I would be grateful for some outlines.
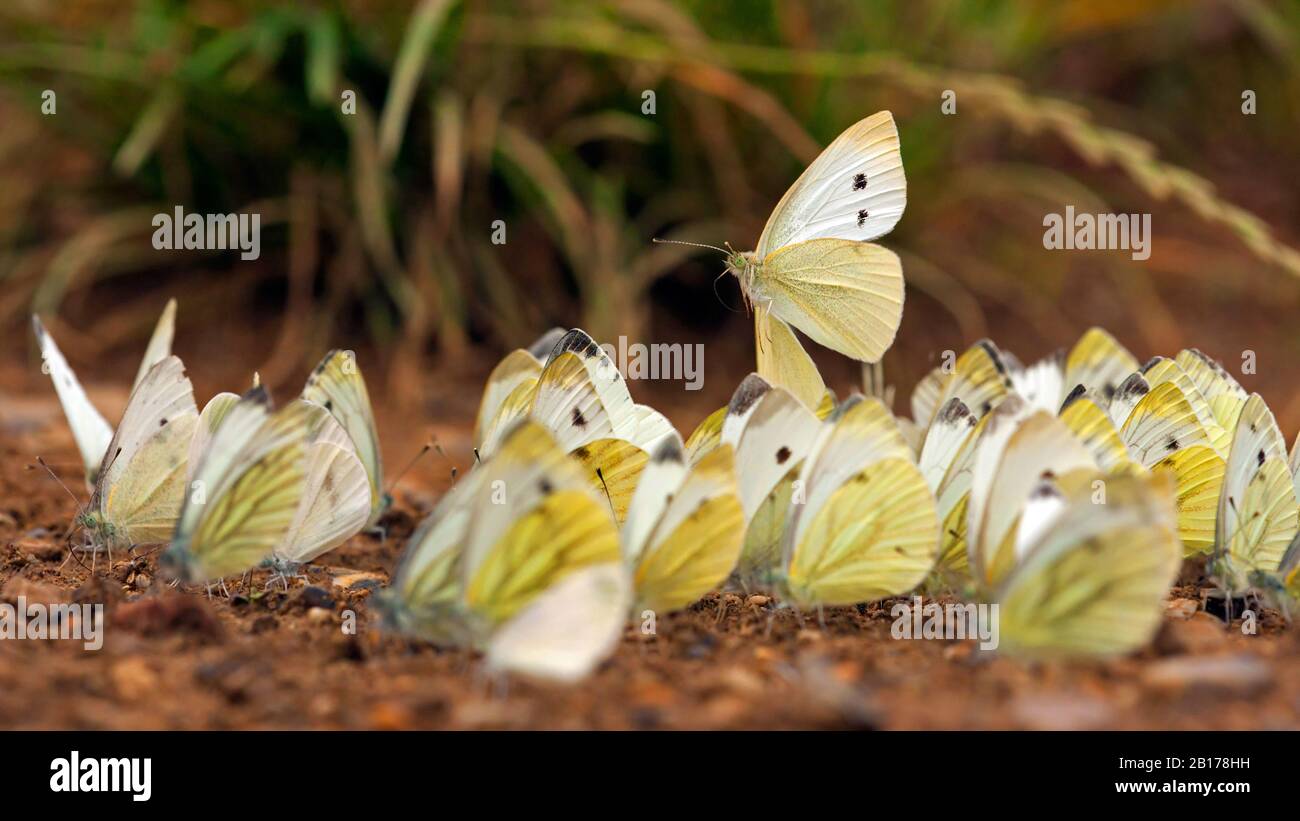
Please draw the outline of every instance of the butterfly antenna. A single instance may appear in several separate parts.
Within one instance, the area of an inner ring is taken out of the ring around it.
[[[421,449],[399,473],[391,480],[387,492],[390,496],[392,491],[403,476],[411,470],[419,460],[431,450],[435,449],[435,443],[431,441],[425,444]],[[437,450],[442,453],[440,446]]]
[[[617,513],[610,494],[601,468],[597,467],[596,470],[596,475],[600,480],[613,514],[617,520]]]
[[[78,498],[44,460],[43,457],[38,456],[37,461],[41,466],[58,485],[64,489],[66,493],[70,496],[80,509],[82,504]]]
[[[653,238],[651,243],[660,244],[676,244],[686,246],[703,248],[717,251],[724,254],[729,254],[728,248],[722,248],[708,244],[684,241]]]

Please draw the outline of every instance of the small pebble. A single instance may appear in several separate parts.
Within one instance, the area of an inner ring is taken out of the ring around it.
[[[332,622],[334,619],[334,614],[333,610],[322,607],[313,607],[308,610],[306,615],[308,621],[314,624],[323,624]]]

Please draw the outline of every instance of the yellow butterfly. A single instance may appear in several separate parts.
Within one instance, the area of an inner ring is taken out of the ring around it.
[[[800,607],[848,605],[903,594],[922,582],[933,567],[939,546],[939,521],[934,498],[889,410],[878,400],[854,396],[844,402],[821,427],[796,480],[802,503],[793,503],[782,542],[782,559],[774,581],[783,598]]]
[[[607,498],[620,522],[625,515],[639,476],[656,444],[678,433],[661,413],[633,401],[624,379],[609,355],[584,332],[577,329],[565,333],[555,344],[535,377],[523,357],[511,354],[517,365],[510,366],[516,376],[511,386],[490,384],[480,408],[480,436],[477,454],[484,459],[494,454],[501,434],[515,420],[526,417],[539,423],[555,437],[559,445],[581,462],[591,484]],[[553,335],[549,334],[535,345],[539,347]],[[498,404],[495,397],[505,396]]]
[[[603,498],[597,496],[576,462],[569,458],[548,432],[534,421],[520,420],[504,435],[498,449],[448,494],[414,536],[382,605],[389,626],[433,641],[464,644],[484,650],[490,669],[566,681],[582,677],[611,652],[621,635],[631,601],[631,585],[621,560],[618,530]]]
[[[974,344],[951,364],[945,363],[935,368],[918,383],[911,396],[913,419],[923,431],[927,430],[937,413],[953,399],[959,399],[978,421],[1013,390],[1007,366],[1000,351],[990,340],[984,339]]]
[[[506,355],[495,367],[489,376],[480,402],[473,435],[474,448],[481,454],[490,454],[497,440],[515,421],[528,413],[535,392],[537,381],[553,349],[566,333],[563,328],[552,328],[526,349],[517,349]]]
[[[1038,480],[1017,530],[1014,566],[998,583],[992,600],[998,604],[999,648],[1009,654],[1038,658],[1070,656],[1111,656],[1129,652],[1147,643],[1160,625],[1165,597],[1178,572],[1181,559],[1172,516],[1172,488],[1167,476],[1129,474],[1116,476],[1094,473],[1061,483],[1050,477]],[[1093,485],[1098,478],[1105,484],[1105,502],[1099,505]]]
[[[189,494],[185,497],[170,545],[159,562],[170,576],[186,582],[208,582],[248,570],[266,559],[289,531],[303,495],[304,451],[310,431],[311,412],[308,403],[295,402],[271,413],[269,395],[261,386],[248,392],[226,412],[195,467]]]
[[[640,478],[621,532],[623,555],[631,570],[635,594],[634,613],[649,610],[664,613],[685,607],[725,582],[737,563],[744,535],[744,515],[738,495],[732,448],[724,444],[712,450],[696,464],[688,467],[681,443],[673,436],[659,445]]]
[[[1277,573],[1289,545],[1297,531],[1300,502],[1287,464],[1284,440],[1271,412],[1258,394],[1251,394],[1243,406],[1233,434],[1218,505],[1216,524],[1216,543],[1212,569],[1227,593],[1235,595],[1251,588],[1254,575]]]
[[[1138,370],[1139,363],[1136,358],[1104,329],[1093,327],[1083,334],[1066,358],[1063,386],[1069,391],[1082,384],[1086,391],[1099,397],[1102,402],[1109,403],[1126,377]]]

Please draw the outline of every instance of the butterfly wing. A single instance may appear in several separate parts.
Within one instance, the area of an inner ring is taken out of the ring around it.
[[[1010,569],[1015,559],[1008,537],[1033,489],[1045,475],[1061,476],[1079,470],[1096,470],[1096,464],[1091,454],[1058,418],[1040,410],[1021,415],[1028,406],[1016,397],[1015,405],[1008,399],[995,411],[976,457],[968,510],[967,542],[970,565],[978,581],[992,588]]]
[[[784,585],[793,601],[805,605],[846,605],[904,594],[923,580],[933,567],[939,543],[939,523],[934,498],[918,468],[907,458],[892,457],[876,461],[836,489],[819,508],[812,507],[811,500],[799,514],[799,534],[786,564]]]
[[[816,342],[859,361],[877,362],[892,343],[901,321],[904,297],[904,283],[901,264],[896,254],[878,245],[841,239],[814,239],[780,247],[765,257],[752,287],[752,296],[759,306],[803,331]]]
[[[576,448],[571,455],[578,462],[594,493],[607,502],[618,522],[623,522],[639,480],[649,458],[648,453],[630,442],[614,438],[604,438],[589,442]]]
[[[181,505],[187,473],[189,448],[198,420],[191,384],[178,357],[170,356],[153,366],[132,393],[122,419],[105,455],[91,507],[97,504],[117,543],[130,544],[165,541],[175,524]]]
[[[759,310],[754,312],[758,372],[769,384],[784,388],[811,409],[816,409],[826,393],[826,386],[816,366],[788,324],[768,311]]]
[[[370,524],[376,521],[389,504],[383,486],[382,456],[372,408],[365,382],[352,351],[335,350],[328,353],[310,374],[300,397],[324,407],[331,413],[351,438],[357,454],[366,469],[370,486],[371,500]]]
[[[478,624],[477,630],[491,630],[518,612],[543,591],[573,571],[589,565],[620,561],[618,532],[606,500],[595,493],[576,461],[569,458],[545,429],[532,421],[523,421],[506,436],[499,452],[484,464],[483,490],[476,496],[466,543],[464,566],[464,604]]]
[[[300,563],[308,562],[336,547],[366,527],[371,511],[368,476],[347,433],[323,407],[308,403],[308,426],[311,438],[305,449],[302,497],[285,538],[273,551],[275,557],[285,562]]]
[[[113,429],[93,405],[50,334],[46,330],[37,316],[32,316],[33,329],[42,355],[44,368],[51,378],[64,413],[85,467],[87,484],[93,487],[98,477],[99,469],[113,436]]]
[[[1164,599],[1177,573],[1181,556],[1171,517],[1172,492],[1166,477],[1121,476],[1107,478],[1107,504],[1094,505],[1087,487],[1069,495],[1065,508],[1000,586],[997,596],[1000,650],[1012,654],[1037,657],[1089,655],[1109,656],[1128,652],[1148,642],[1161,622]]]
[[[535,385],[542,370],[542,363],[528,351],[517,349],[509,354],[500,361],[489,376],[481,399],[473,434],[474,445],[481,453],[485,452],[485,442],[491,430],[506,425],[520,414],[516,403],[507,406],[507,400],[523,385]],[[502,418],[503,410],[507,414]]]
[[[1174,481],[1178,533],[1187,556],[1210,552],[1214,547],[1218,506],[1225,473],[1225,462],[1212,447],[1205,445],[1194,445],[1179,450],[1160,461],[1152,468],[1152,472],[1169,471]]]
[[[263,388],[256,388],[239,401],[218,428],[195,474],[196,491],[186,497],[170,548],[163,558],[170,573],[191,583],[220,578],[249,569],[267,557],[288,533],[303,495],[304,450],[310,430],[311,414],[308,403],[294,402],[271,414],[267,409],[270,400]]]
[[[737,563],[744,533],[744,516],[736,489],[733,454],[730,446],[724,445],[709,454],[693,467],[667,503],[634,566],[634,585],[638,611],[643,608],[662,613],[688,606],[724,582]]]
[[[624,632],[630,600],[630,583],[623,565],[615,562],[595,564],[573,571],[534,597],[512,618],[500,626],[489,638],[485,656],[489,669],[562,683],[571,683],[583,678],[614,651]]]
[[[1139,364],[1134,356],[1107,332],[1100,328],[1094,327],[1085,332],[1067,356],[1065,367],[1065,389],[1072,390],[1081,383],[1087,391],[1098,394],[1108,403],[1122,381],[1130,374],[1138,370]],[[1118,419],[1115,424],[1122,423],[1123,419]]]
[[[1178,449],[1194,445],[1211,443],[1194,409],[1175,382],[1165,382],[1152,387],[1135,406],[1119,432],[1135,461],[1148,468]]]
[[[689,436],[684,445],[686,463],[694,464],[718,446],[721,442],[722,425],[728,410],[725,406],[716,410],[704,419]]]
[[[138,386],[153,365],[171,355],[174,334],[177,305],[175,298],[169,300],[163,310],[152,334],[136,376],[132,386]]]
[[[189,478],[192,479],[194,473],[213,436],[230,410],[240,399],[239,395],[229,392],[222,392],[213,396],[204,407],[200,415],[190,447],[188,464]]]
[[[881,111],[862,120],[847,129],[829,145],[795,182],[776,206],[759,239],[756,253],[762,258],[782,247],[821,238],[836,238],[857,241],[868,241],[886,234],[897,224],[906,206],[906,184],[897,129],[890,111]]]

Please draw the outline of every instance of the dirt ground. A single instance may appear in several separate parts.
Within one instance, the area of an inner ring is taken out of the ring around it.
[[[39,454],[82,496],[76,453],[52,390],[34,365],[15,362],[0,373],[0,600],[107,601],[105,644],[99,652],[85,652],[79,642],[0,641],[0,728],[564,728],[1090,728],[1300,728],[1300,631],[1266,610],[1258,635],[1248,636],[1199,609],[1202,586],[1191,572],[1172,595],[1164,625],[1151,646],[1132,657],[1101,663],[1025,663],[977,651],[973,641],[896,641],[890,638],[891,603],[828,611],[824,627],[761,598],[710,597],[688,611],[659,619],[657,636],[643,639],[632,627],[614,657],[586,682],[570,688],[488,679],[472,654],[443,651],[383,635],[369,601],[374,589],[386,582],[409,532],[449,483],[451,465],[468,466],[470,421],[489,360],[465,366],[478,375],[450,374],[464,389],[450,391],[436,378],[417,401],[419,418],[443,423],[417,425],[379,410],[390,471],[407,462],[422,440],[435,436],[447,456],[430,456],[399,485],[396,509],[385,518],[386,539],[362,535],[320,559],[307,580],[267,591],[265,572],[230,588],[231,598],[171,590],[156,578],[154,555],[115,556],[111,568],[100,558],[94,571],[67,556],[63,541],[78,505],[35,464]],[[109,419],[116,419],[126,393],[107,376],[90,389]],[[699,397],[674,420],[686,430],[718,397]],[[194,373],[200,403],[221,385]],[[357,635],[345,635],[341,624],[346,610],[357,613]],[[125,358],[120,383],[128,382],[135,365]]]

